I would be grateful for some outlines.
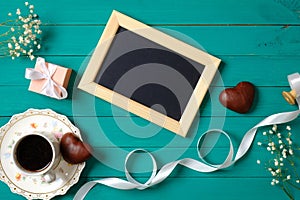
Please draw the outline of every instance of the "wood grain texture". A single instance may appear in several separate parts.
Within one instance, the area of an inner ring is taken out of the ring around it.
[[[0,107],[1,116],[10,116],[14,113],[22,112],[32,107],[38,109],[45,108],[49,108],[68,116],[94,116],[92,115],[108,117],[109,116],[129,116],[128,112],[114,106],[102,100],[81,92],[76,91],[76,94],[72,94],[72,90],[68,89],[70,93],[68,99],[61,101],[49,98],[45,96],[28,91],[28,86],[0,86],[0,92],[3,94],[11,94],[11,91],[19,91],[14,94],[15,101],[13,101],[9,98],[5,98],[1,99],[1,103],[6,106]],[[281,92],[288,89],[288,87],[257,87],[257,100],[255,100],[253,108],[246,116],[246,117],[255,116],[267,116],[273,113],[287,111],[291,111],[296,109],[296,106],[292,106],[287,103],[282,96]],[[200,116],[234,116],[241,117],[245,116],[226,109],[219,103],[218,99],[219,93],[225,88],[221,87],[213,87],[215,88],[210,88],[209,95],[206,96],[200,108]],[[77,109],[72,110],[72,106],[76,106]],[[84,105],[84,101],[89,102],[89,104]],[[72,102],[71,97],[77,100]],[[88,112],[91,108],[93,112]],[[79,108],[80,104],[83,106]]]
[[[129,0],[125,3],[120,0],[111,2],[107,1],[86,0],[84,4],[79,1],[66,0],[63,2],[56,0],[49,2],[43,2],[36,0],[30,1],[36,5],[36,9],[47,24],[105,24],[112,10],[118,10],[149,24],[299,24],[299,13],[300,7],[298,1],[290,0],[254,0],[250,2],[244,1],[229,0],[225,1],[221,0],[213,0],[191,1],[188,2],[181,0],[175,2],[171,0],[163,0],[156,3],[145,0]],[[0,5],[0,13],[4,13],[13,12],[15,8],[21,7],[25,1],[18,0],[13,1],[2,1]],[[6,17],[5,15],[0,18],[1,20]]]
[[[155,155],[160,166],[174,159],[188,157],[197,159],[196,144],[200,135],[212,126],[220,126],[232,136],[235,149],[237,148],[245,132],[267,116],[279,112],[297,110],[296,106],[289,105],[281,96],[281,91],[290,89],[286,77],[290,73],[299,72],[300,60],[300,0],[254,0],[250,2],[241,0],[206,0],[174,1],[170,0],[150,1],[143,0],[109,1],[85,0],[87,1],[44,1],[32,0],[43,22],[43,46],[38,55],[45,57],[47,61],[73,69],[69,87],[69,98],[62,101],[53,99],[27,91],[29,81],[24,78],[25,67],[34,67],[34,63],[23,58],[13,61],[9,58],[0,58],[0,66],[2,70],[0,74],[0,125],[4,125],[13,114],[23,112],[29,108],[50,108],[62,114],[69,116],[70,120],[78,125],[85,139],[99,152],[100,160],[93,158],[89,160],[78,184],[71,188],[66,195],[53,198],[63,200],[72,199],[79,188],[87,181],[108,177],[119,177],[125,179],[124,172],[108,165],[108,160],[117,166],[122,167],[127,152],[135,148],[145,148]],[[125,111],[77,90],[76,86],[86,66],[88,59],[96,45],[113,8],[144,23],[155,27],[187,43],[204,50],[222,60],[219,70],[209,89],[209,95],[205,96],[198,115],[187,138],[182,140],[170,132]],[[236,199],[288,199],[280,188],[270,185],[271,178],[262,165],[255,164],[257,159],[264,160],[267,153],[254,144],[264,139],[261,133],[264,129],[260,129],[254,143],[245,157],[229,169],[208,174],[198,173],[179,166],[164,183],[143,191],[121,191],[102,186],[96,186],[88,195],[86,199],[187,199],[201,198],[214,200],[221,199],[229,200]],[[218,94],[225,88],[234,86],[241,81],[250,81],[256,86],[257,94],[253,109],[249,113],[242,115],[225,109],[218,101]],[[228,141],[221,137],[215,148],[208,157],[209,162],[222,162],[228,151]],[[22,0],[0,1],[0,21],[7,19],[7,12],[13,12],[24,4]],[[0,199],[25,199],[10,192],[9,188],[1,181],[0,186]],[[134,166],[137,170],[142,169],[150,170],[150,161],[142,156]],[[295,140],[299,145],[300,118],[290,123],[295,136]],[[141,181],[146,181],[149,172],[133,174]],[[300,190],[292,190],[296,200],[300,198]],[[0,26],[0,33],[7,30],[7,26]],[[125,153],[117,154],[120,149]],[[104,141],[105,137],[112,143]]]
[[[216,56],[225,55],[262,55],[291,56],[300,55],[300,42],[299,38],[300,30],[300,26],[217,26],[154,26],[154,27],[183,41]],[[43,48],[39,51],[38,55],[91,55],[97,43],[104,28],[104,26],[79,26],[74,25],[70,26],[47,26],[43,27],[44,34],[42,40],[46,41]],[[0,32],[8,29],[5,27],[1,27]]]
[[[232,87],[242,80],[253,82],[256,86],[273,87],[287,87],[288,85],[286,75],[293,73],[299,70],[300,62],[300,57],[291,55],[292,56],[263,56],[265,55],[260,56],[248,55],[241,56],[235,55],[231,56],[219,55],[223,62],[222,61],[219,71],[221,75],[216,77],[210,86],[221,86]],[[34,63],[26,59],[19,59],[12,62],[11,58],[1,58],[1,66],[4,66],[8,68],[4,73],[0,73],[0,85],[11,86],[26,86],[29,84],[28,80],[24,79],[25,68],[29,67],[30,68],[34,67]],[[74,56],[70,55],[58,56],[45,55],[46,60],[73,69],[70,84],[73,84],[75,79],[80,78],[87,64],[85,60],[87,56]],[[255,68],[259,68],[261,70],[254,76],[249,76],[249,74],[255,73]],[[264,74],[268,74],[268,76],[263,76]],[[284,70],[286,74],[281,72]]]

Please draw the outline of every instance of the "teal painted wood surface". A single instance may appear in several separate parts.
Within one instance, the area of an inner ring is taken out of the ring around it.
[[[108,177],[116,177],[125,178],[122,168],[126,153],[135,148],[145,148],[156,156],[159,167],[173,159],[188,157],[197,159],[196,144],[199,137],[212,126],[220,126],[231,135],[236,149],[246,131],[267,116],[278,112],[294,110],[298,107],[288,105],[281,96],[281,92],[289,89],[286,75],[300,71],[300,0],[254,0],[250,2],[242,0],[204,0],[174,1],[170,0],[148,1],[144,0],[106,1],[89,0],[83,1],[42,1],[32,0],[43,22],[43,48],[37,53],[51,62],[72,68],[73,72],[68,89],[69,99],[60,101],[27,91],[29,81],[24,78],[25,67],[34,67],[34,63],[23,58],[13,61],[9,58],[0,58],[1,71],[0,76],[0,126],[4,125],[13,114],[19,113],[31,108],[50,108],[69,117],[81,130],[84,137],[102,157],[100,162],[95,157],[89,160],[78,184],[71,188],[65,196],[59,196],[53,199],[72,199],[79,188],[87,181]],[[222,59],[219,73],[214,80],[202,104],[187,138],[183,139],[140,118],[76,89],[79,80],[85,68],[86,60],[92,52],[113,9],[118,10],[173,36],[204,50]],[[152,188],[142,191],[121,191],[102,186],[96,186],[88,195],[86,199],[194,199],[281,199],[288,199],[280,189],[270,185],[271,178],[264,168],[256,164],[257,159],[263,160],[267,155],[255,143],[246,156],[229,169],[212,173],[198,173],[179,166],[166,181]],[[218,100],[219,92],[225,88],[234,86],[241,81],[249,81],[256,85],[257,97],[254,108],[248,114],[238,114],[222,107]],[[222,162],[228,151],[228,141],[221,137],[215,148],[207,158],[213,162]],[[7,19],[7,13],[23,6],[24,2],[20,0],[0,1],[0,21]],[[23,197],[13,194],[5,184],[0,182],[0,199],[23,199]],[[134,166],[136,170],[149,171],[150,161],[143,157]],[[300,143],[299,118],[291,123],[295,137],[295,142]],[[150,173],[137,173],[136,178],[145,181]],[[263,140],[260,129],[254,143]],[[300,191],[294,190],[295,199],[300,199]],[[0,33],[8,29],[7,25],[0,28]],[[111,143],[104,142],[103,134],[107,137]],[[153,130],[158,132],[151,137]],[[95,122],[101,129],[94,126]],[[117,154],[120,149],[123,153]],[[111,167],[108,162],[116,167]]]

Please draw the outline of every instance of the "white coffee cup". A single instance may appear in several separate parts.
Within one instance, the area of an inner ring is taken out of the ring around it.
[[[59,141],[55,138],[53,134],[49,132],[27,132],[22,135],[15,143],[13,147],[13,161],[15,165],[21,173],[32,176],[43,176],[46,182],[51,182],[55,180],[56,176],[53,170],[58,164],[60,160]]]

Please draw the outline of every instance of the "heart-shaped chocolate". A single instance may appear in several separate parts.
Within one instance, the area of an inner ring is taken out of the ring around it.
[[[252,105],[254,99],[255,93],[255,88],[253,84],[249,82],[240,82],[233,88],[229,88],[222,91],[219,96],[219,101],[226,107],[236,112],[241,113],[245,113],[249,111]]]
[[[71,164],[76,164],[81,163],[87,160],[91,155],[91,147],[83,142],[81,141],[79,137],[72,133],[65,133],[61,139],[60,144],[60,150],[64,160]]]

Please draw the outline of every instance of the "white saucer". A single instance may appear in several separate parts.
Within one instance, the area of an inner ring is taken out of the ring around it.
[[[10,188],[12,192],[19,194],[29,199],[49,199],[57,195],[62,195],[66,193],[69,188],[78,182],[81,173],[85,165],[85,163],[74,165],[69,164],[62,159],[54,171],[56,172],[56,180],[50,183],[45,182],[41,176],[31,176],[22,174],[14,165],[12,161],[12,146],[17,138],[21,136],[22,132],[31,131],[41,131],[52,132],[59,140],[66,132],[72,132],[81,137],[79,129],[74,126],[65,116],[58,114],[51,110],[47,109],[43,110],[29,109],[26,112],[12,116],[9,122],[0,129],[0,180],[6,183]]]

